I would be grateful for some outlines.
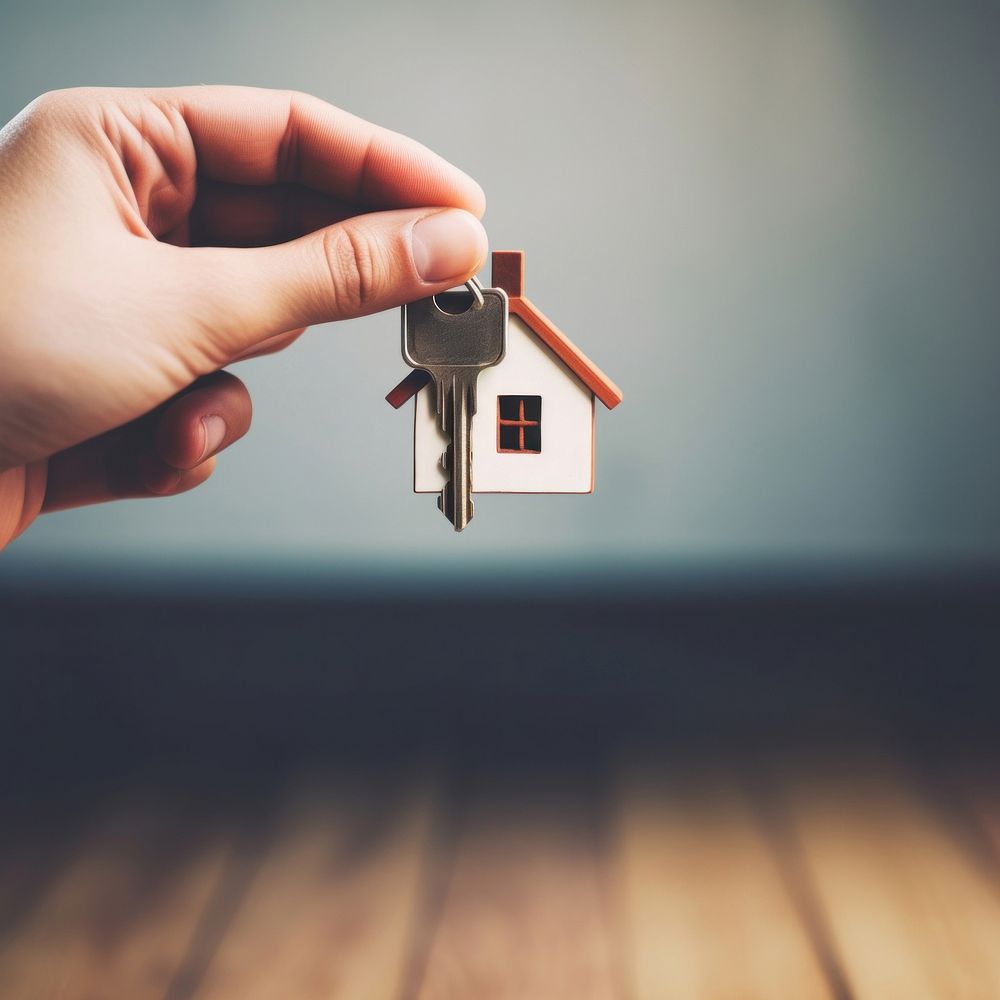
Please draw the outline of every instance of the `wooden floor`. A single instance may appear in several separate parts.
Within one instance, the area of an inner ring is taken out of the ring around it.
[[[724,587],[612,580],[588,597],[528,580],[507,592],[486,581],[466,595],[370,593],[221,578],[129,587],[4,585],[0,566],[0,1000],[852,1000],[999,1000],[1000,983],[1000,577],[861,584],[858,580]]]
[[[731,767],[721,763],[682,767],[646,757],[620,761],[599,776],[524,773],[457,781],[430,765],[388,782],[300,775],[238,805],[132,786],[113,794],[87,816],[39,817],[5,826],[0,867],[0,996],[7,1000],[391,1000],[543,1000],[819,998],[900,999],[1000,997],[1000,784],[983,764],[930,774],[890,756],[834,757]]]

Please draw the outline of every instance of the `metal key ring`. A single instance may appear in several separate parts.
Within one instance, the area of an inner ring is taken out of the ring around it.
[[[483,287],[477,277],[473,276],[465,283],[471,292],[475,301],[472,308],[478,309],[484,306]]]

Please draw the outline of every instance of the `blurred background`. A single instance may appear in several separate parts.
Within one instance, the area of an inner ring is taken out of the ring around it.
[[[314,329],[284,354],[235,366],[254,396],[255,424],[204,487],[176,499],[118,504],[43,517],[0,557],[0,992],[48,997],[33,978],[46,963],[98,930],[105,949],[161,941],[133,917],[147,897],[146,859],[107,897],[104,874],[60,892],[45,861],[4,882],[21,841],[59,844],[99,804],[131,793],[203,798],[192,823],[214,831],[220,808],[239,845],[186,950],[165,946],[166,991],[142,993],[116,979],[103,996],[245,997],[248,990],[197,992],[271,842],[238,839],[272,816],[271,800],[309,773],[360,773],[369,792],[423,761],[446,788],[434,853],[449,871],[475,803],[492,788],[534,788],[534,805],[505,798],[484,829],[529,829],[495,852],[476,847],[454,926],[479,928],[467,899],[492,901],[480,873],[555,894],[553,925],[572,926],[581,862],[556,887],[535,877],[570,857],[601,857],[618,815],[643,845],[631,885],[659,885],[664,812],[618,809],[623,760],[686,775],[696,789],[749,787],[750,812],[737,822],[707,792],[709,821],[678,819],[681,898],[717,877],[716,901],[673,926],[719,946],[704,969],[743,969],[734,956],[782,956],[771,920],[726,908],[761,896],[759,870],[719,866],[759,840],[780,863],[819,989],[786,989],[797,997],[998,996],[1000,893],[981,899],[981,885],[1000,886],[1000,801],[995,796],[1000,647],[1000,201],[999,6],[985,0],[659,0],[427,3],[207,0],[0,3],[0,119],[53,87],[227,82],[302,89],[427,143],[483,183],[491,248],[526,251],[526,294],[624,389],[624,403],[610,414],[598,405],[596,493],[592,496],[481,496],[471,528],[457,537],[429,497],[411,493],[412,414],[382,400],[404,373],[396,312]],[[800,766],[807,790],[818,786],[817,754],[846,780],[829,821],[791,833],[774,764]],[[498,969],[530,969],[526,949],[550,940],[527,920],[497,921],[503,902],[462,956],[497,955]],[[649,928],[646,996],[684,996],[658,961],[664,935],[641,897],[630,926]],[[554,989],[549,979],[509,996],[619,996],[614,990]],[[887,755],[900,767],[863,802],[853,792]],[[281,865],[260,906],[272,914],[274,891],[295,914],[315,880],[281,898]],[[746,978],[732,996],[775,996],[774,984],[796,981],[778,962],[755,993]],[[466,993],[428,987],[419,997],[479,995],[500,976],[489,963]],[[548,841],[531,822],[540,798],[562,832]],[[259,929],[239,950],[241,968],[274,943]],[[888,955],[889,978],[865,978],[865,956]],[[138,838],[112,821],[109,858]],[[974,771],[992,799],[956,793]],[[377,807],[354,838],[361,844],[386,820]],[[541,852],[537,868],[518,869],[527,842]],[[432,907],[418,935],[426,946],[441,910]],[[867,886],[837,910],[837,886]],[[814,900],[829,889],[830,924]]]
[[[524,248],[528,295],[625,389],[624,406],[598,415],[597,490],[593,497],[482,497],[473,530],[455,538],[429,498],[411,495],[411,410],[391,411],[382,396],[403,374],[396,313],[315,329],[287,354],[236,366],[255,398],[255,425],[203,489],[168,502],[122,504],[44,518],[0,561],[0,574],[139,566],[159,574],[168,563],[353,573],[360,566],[418,579],[429,563],[443,564],[447,577],[508,567],[582,572],[615,565],[676,570],[964,565],[1000,556],[1000,477],[994,451],[1000,416],[1000,284],[996,279],[1000,232],[997,35],[1000,18],[994,4],[831,0],[588,2],[427,3],[99,2],[0,4],[0,117],[7,120],[41,91],[82,84],[131,86],[227,82],[302,89],[421,140],[476,176],[488,194],[487,226],[493,249]]]

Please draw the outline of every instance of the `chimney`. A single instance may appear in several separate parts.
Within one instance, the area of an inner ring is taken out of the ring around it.
[[[524,255],[522,251],[494,251],[492,255],[492,286],[501,288],[512,298],[518,298],[523,296],[524,276]]]

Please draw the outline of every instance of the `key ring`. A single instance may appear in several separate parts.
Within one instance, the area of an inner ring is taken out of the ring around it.
[[[474,297],[475,302],[472,308],[478,309],[484,306],[483,287],[477,277],[473,276],[465,283]]]
[[[483,287],[477,277],[475,275],[465,282],[465,286],[468,288],[472,295],[474,300],[470,308],[478,310],[484,306],[485,302],[483,292]],[[435,299],[435,304],[440,311],[440,306],[437,306],[436,297],[432,297]]]

